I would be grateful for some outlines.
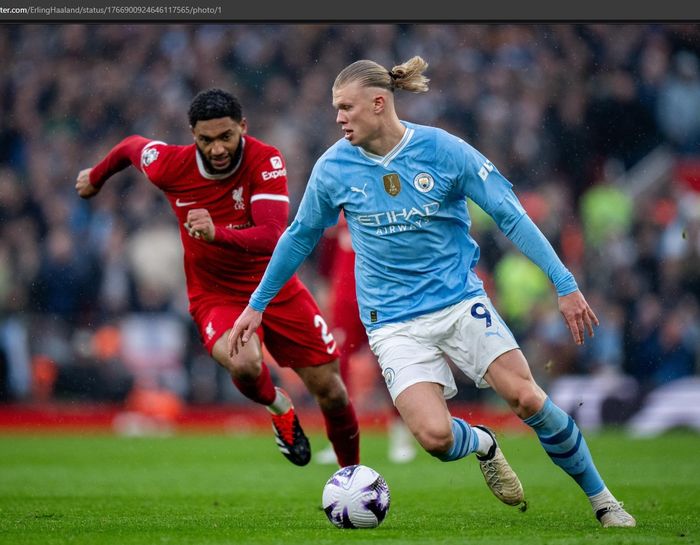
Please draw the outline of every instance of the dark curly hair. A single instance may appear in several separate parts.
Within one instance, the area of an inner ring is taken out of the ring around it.
[[[188,113],[189,122],[191,127],[195,127],[196,123],[201,120],[216,119],[226,117],[230,117],[239,124],[242,120],[242,108],[240,103],[236,97],[224,90],[217,88],[211,88],[200,92],[195,96],[190,105]]]

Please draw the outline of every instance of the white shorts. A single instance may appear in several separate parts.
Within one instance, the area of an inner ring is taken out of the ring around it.
[[[446,356],[480,388],[490,387],[484,378],[490,364],[499,356],[519,346],[508,327],[493,306],[487,296],[479,296],[422,316],[403,322],[389,324],[368,332],[370,347],[377,357],[388,389],[393,401],[406,388],[419,382],[431,382],[441,384],[444,388],[444,397],[448,399],[456,395],[457,387]]]

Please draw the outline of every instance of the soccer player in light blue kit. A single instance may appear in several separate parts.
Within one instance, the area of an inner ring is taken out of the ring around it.
[[[578,289],[576,281],[522,207],[508,182],[488,159],[463,140],[443,130],[399,120],[394,107],[394,91],[426,92],[428,80],[423,74],[428,64],[419,56],[389,70],[370,60],[359,60],[342,70],[333,84],[333,102],[344,137],[328,149],[316,162],[295,220],[280,239],[263,278],[229,335],[228,346],[232,354],[249,341],[259,326],[267,304],[311,252],[326,228],[336,223],[340,210],[345,212],[356,256],[356,283],[360,313],[390,393],[405,423],[425,450],[443,462],[461,459],[474,451],[489,489],[505,504],[518,505],[525,501],[521,483],[504,457],[491,430],[451,416],[445,401],[458,392],[446,356],[479,387],[492,387],[536,434],[551,460],[573,478],[589,498],[594,513],[604,527],[633,527],[636,523],[606,487],[595,466],[586,442],[573,419],[554,404],[534,380],[527,362],[511,332],[492,305],[474,269],[479,257],[479,247],[469,234],[470,221],[465,200],[470,198],[492,217],[509,239],[547,274],[557,291],[560,311],[577,345],[583,343],[586,330],[592,337],[597,318]]]

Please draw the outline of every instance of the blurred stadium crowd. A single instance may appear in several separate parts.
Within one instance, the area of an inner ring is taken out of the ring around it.
[[[482,248],[481,270],[493,298],[521,342],[539,380],[547,387],[563,376],[620,377],[634,380],[629,415],[652,389],[697,372],[700,343],[700,30],[698,24],[564,24],[36,24],[0,25],[0,398],[6,401],[68,398],[122,400],[136,383],[160,386],[195,404],[237,400],[236,393],[201,348],[187,311],[178,232],[165,198],[133,168],[114,176],[96,199],[84,203],[73,191],[78,170],[91,166],[122,138],[135,133],[172,143],[191,143],[186,114],[190,99],[201,89],[219,85],[240,96],[252,134],[277,146],[287,157],[292,213],[299,203],[312,162],[339,136],[329,90],[338,71],[354,60],[368,57],[390,68],[418,53],[429,62],[430,93],[397,97],[398,114],[413,121],[440,126],[463,136],[493,162],[512,182],[524,205],[576,277],[602,324],[583,348],[574,346],[557,311],[555,293],[541,272],[526,260],[478,209],[472,206],[474,234]],[[322,243],[300,273],[323,305],[328,297]],[[467,400],[485,394],[465,385],[459,395]]]

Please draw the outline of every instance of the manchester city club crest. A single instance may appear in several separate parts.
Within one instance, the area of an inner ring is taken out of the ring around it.
[[[393,368],[389,367],[385,368],[382,374],[388,387],[390,387],[393,385],[395,378],[395,372]]]
[[[385,190],[389,195],[393,197],[399,194],[401,190],[401,183],[398,174],[393,173],[383,176],[383,181]]]
[[[418,174],[414,179],[413,182],[414,187],[419,191],[423,193],[428,193],[434,186],[434,180],[432,176],[428,173],[423,172]]]

